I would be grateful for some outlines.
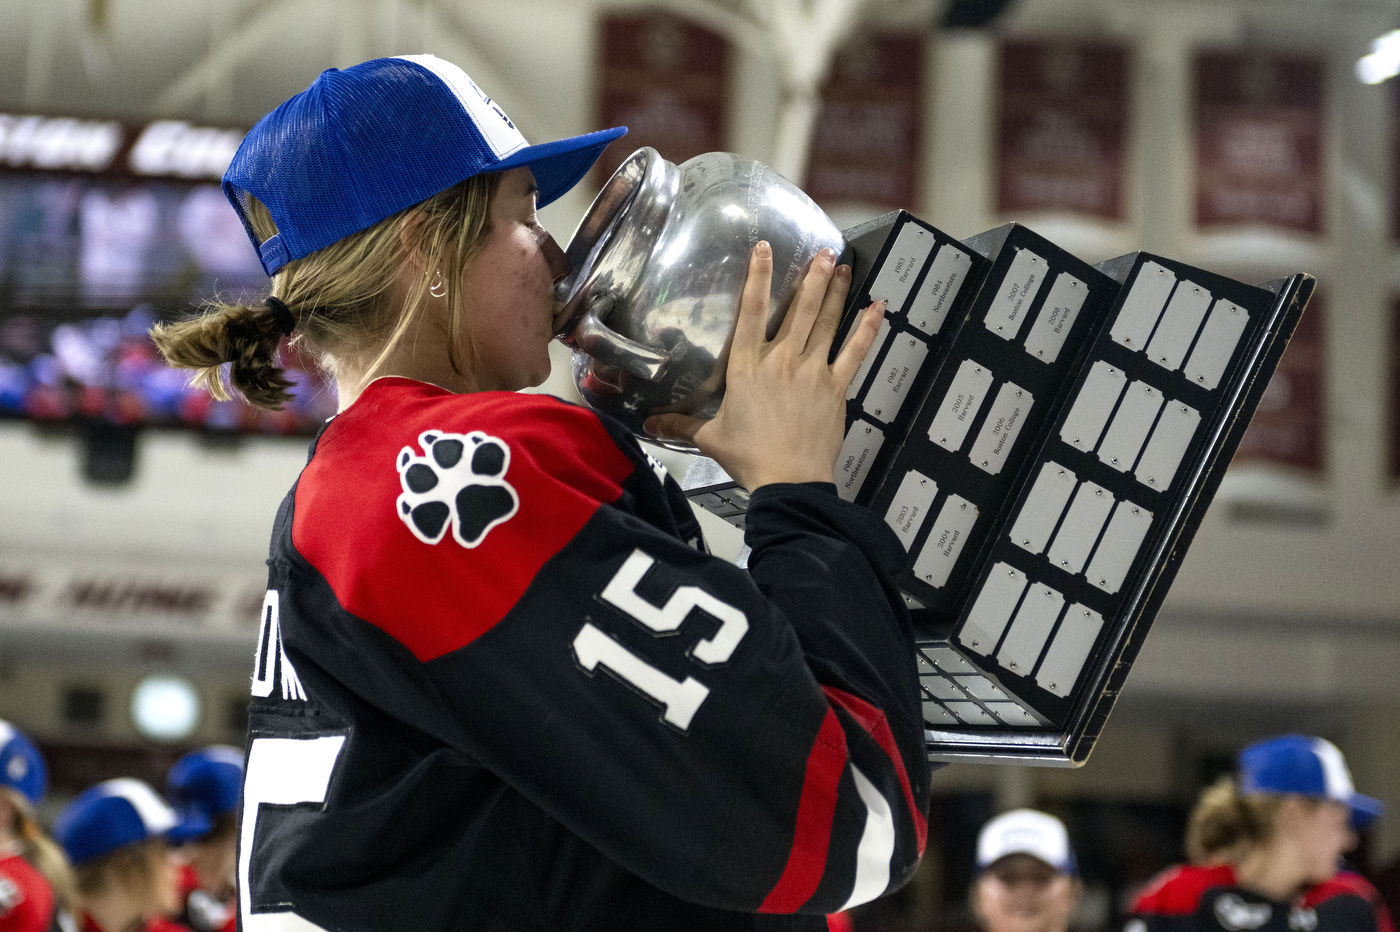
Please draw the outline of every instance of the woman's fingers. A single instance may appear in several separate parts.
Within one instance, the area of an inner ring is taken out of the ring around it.
[[[807,344],[814,323],[822,306],[822,298],[831,279],[834,254],[830,249],[822,249],[811,260],[799,285],[779,330],[775,337],[775,342],[790,340],[797,353],[801,353]]]
[[[873,303],[865,309],[855,331],[842,349],[832,367],[833,374],[843,386],[848,384],[869,352],[883,320],[886,303],[883,299]]]
[[[762,346],[766,339],[766,325],[768,314],[773,264],[771,246],[765,241],[760,241],[754,248],[751,254],[748,272],[741,299],[735,332],[734,349],[738,350],[750,346]]]
[[[677,440],[692,443],[697,432],[707,421],[687,415],[674,413],[652,415],[646,419],[643,425],[644,430],[653,437],[664,439]]]
[[[829,355],[831,343],[839,326],[851,282],[851,268],[843,264],[835,269],[821,302],[820,310],[814,322],[806,344],[806,353],[819,353],[824,360]]]

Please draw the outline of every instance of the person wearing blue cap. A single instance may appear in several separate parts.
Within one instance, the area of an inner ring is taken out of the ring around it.
[[[1239,755],[1235,774],[1225,777],[1204,792],[1188,822],[1186,847],[1191,864],[1167,871],[1136,899],[1128,932],[1394,932],[1390,917],[1376,889],[1360,875],[1343,869],[1342,856],[1357,843],[1356,832],[1382,814],[1381,802],[1356,792],[1342,753],[1328,740],[1294,734],[1263,740],[1245,748]]]
[[[72,903],[73,881],[70,866],[61,850],[43,831],[34,813],[47,791],[47,767],[38,749],[10,723],[0,719],[0,932],[45,932]]]
[[[238,807],[244,774],[243,753],[231,746],[211,746],[184,755],[167,774],[167,798],[176,810],[179,823],[165,835],[186,864],[180,890],[184,906],[178,921],[198,932],[215,932],[224,928],[232,932],[236,917],[235,878]]]
[[[82,792],[61,810],[54,824],[54,835],[73,865],[77,879],[76,913],[81,932],[189,932],[167,918],[179,912],[179,869],[164,836],[179,823],[174,811],[148,784],[133,778],[117,778],[100,783]]]
[[[746,535],[753,552],[746,569],[708,555],[699,525],[678,485],[616,420],[548,396],[516,392],[545,379],[569,261],[534,213],[576,183],[622,127],[531,147],[493,99],[451,63],[412,55],[328,71],[253,127],[222,181],[273,283],[265,305],[219,305],[154,333],[163,354],[220,393],[231,385],[253,404],[275,406],[288,397],[275,352],[285,337],[301,341],[334,375],[341,411],[323,427],[275,522],[252,686],[238,866],[241,929],[442,930],[825,929],[824,915],[866,902],[906,883],[923,852],[929,778],[909,616],[892,580],[907,555],[881,517],[838,498],[832,476],[844,429],[845,393],[883,318],[872,304],[833,363],[829,354],[851,279],[828,250],[813,259],[777,335],[764,333],[774,257],[768,243],[755,243],[730,347],[725,398],[712,421],[665,414],[656,429],[687,436],[752,492]]]

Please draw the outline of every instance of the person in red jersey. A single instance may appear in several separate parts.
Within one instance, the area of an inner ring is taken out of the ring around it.
[[[244,770],[243,752],[228,746],[209,746],[183,756],[167,774],[167,797],[174,807],[180,822],[166,834],[184,865],[181,884],[183,908],[178,921],[198,932],[232,931],[236,924],[236,902],[234,894],[237,828],[237,811]]]
[[[845,390],[880,326],[881,306],[871,306],[833,364],[828,358],[851,279],[828,251],[812,260],[778,334],[764,335],[774,259],[770,246],[735,233],[750,275],[731,342],[724,403],[711,421],[659,414],[647,430],[692,441],[753,492],[745,536],[753,551],[746,569],[711,556],[681,488],[618,421],[551,397],[517,392],[545,380],[569,262],[534,213],[576,183],[621,128],[532,147],[461,69],[426,55],[329,70],[251,130],[223,179],[273,282],[266,305],[221,305],[154,334],[165,357],[225,393],[224,374],[251,403],[275,407],[288,397],[276,354],[285,335],[301,341],[334,374],[341,408],[313,442],[310,460],[276,516],[253,681],[237,869],[242,930],[658,930],[825,929],[825,917],[902,886],[922,856],[929,781],[909,618],[892,580],[906,554],[882,518],[838,498],[831,476],[842,441]]]
[[[81,932],[191,932],[169,918],[180,912],[179,883],[180,869],[164,837],[178,822],[174,812],[149,785],[137,779],[121,778],[102,782],[81,793],[62,810],[54,823],[54,836],[63,847],[76,872],[75,912]]]
[[[972,891],[972,908],[981,928],[989,932],[1068,932],[1070,920],[1081,896],[1082,884],[1077,875],[1077,867],[1064,824],[1056,817],[1032,809],[1015,809],[989,820],[978,835],[977,856],[979,875]]]
[[[1192,864],[1166,871],[1137,900],[1125,932],[1393,932],[1391,919],[1376,889],[1361,876],[1342,868],[1342,855],[1356,845],[1356,832],[1381,814],[1381,803],[1356,792],[1341,752],[1327,740],[1291,734],[1250,745],[1240,753],[1236,775],[1224,778],[1205,792],[1189,820],[1186,845]]]
[[[47,768],[37,748],[8,722],[0,720],[0,932],[47,932],[58,928],[73,895],[73,880],[71,870],[61,848],[44,833],[35,816],[35,807],[43,800],[47,787]]]

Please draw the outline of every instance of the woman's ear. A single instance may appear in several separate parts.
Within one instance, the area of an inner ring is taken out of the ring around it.
[[[414,272],[420,274],[425,260],[422,247],[422,236],[426,217],[422,210],[413,210],[403,218],[399,226],[399,241],[404,254],[405,264],[412,268]]]

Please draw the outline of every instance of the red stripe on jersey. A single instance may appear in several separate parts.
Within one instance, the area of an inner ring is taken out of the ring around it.
[[[296,550],[326,579],[344,609],[385,631],[425,662],[465,646],[499,622],[519,600],[542,566],[575,536],[601,504],[615,502],[634,467],[593,413],[547,396],[497,392],[457,395],[412,379],[386,378],[373,381],[353,404],[329,423],[297,485],[292,535]],[[419,436],[427,431],[458,434],[480,431],[503,442],[510,450],[504,479],[518,495],[518,512],[489,530],[475,548],[457,543],[450,530],[434,545],[418,539],[397,512],[397,499],[404,490],[396,462],[404,447],[425,456]]]
[[[1339,871],[1334,877],[1305,891],[1301,904],[1306,908],[1314,907],[1336,896],[1343,895],[1352,895],[1360,897],[1370,905],[1377,925],[1376,932],[1393,932],[1393,925],[1389,912],[1379,891],[1370,881],[1360,875],[1350,871]]]
[[[891,760],[905,797],[908,809],[913,819],[919,857],[924,853],[927,834],[926,817],[915,804],[911,786],[904,764],[887,719],[883,711],[850,693],[828,686],[822,686],[823,691],[830,701],[835,703],[852,716],[873,739]]]
[[[1138,898],[1131,912],[1151,915],[1174,916],[1189,915],[1195,911],[1204,893],[1210,889],[1221,887],[1234,887],[1236,883],[1234,867],[1228,864],[1212,866],[1182,866],[1171,868],[1159,875]]]
[[[847,752],[844,734],[834,711],[829,706],[808,757],[798,808],[793,843],[783,873],[759,908],[760,913],[792,913],[808,901],[817,890],[825,869],[838,795],[838,785],[847,763]]]

